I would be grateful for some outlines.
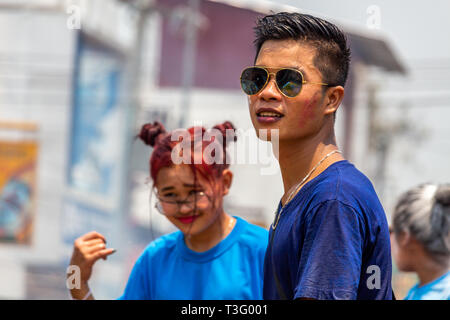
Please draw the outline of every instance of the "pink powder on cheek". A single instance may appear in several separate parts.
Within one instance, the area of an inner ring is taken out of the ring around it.
[[[315,115],[315,109],[318,99],[315,94],[312,98],[306,101],[302,111],[301,114],[299,123],[300,127],[304,127],[307,123],[313,119]]]

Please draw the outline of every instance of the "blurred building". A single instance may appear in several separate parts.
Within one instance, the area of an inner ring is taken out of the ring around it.
[[[0,143],[15,141],[15,148],[36,150],[30,157],[35,176],[30,178],[35,204],[26,210],[32,211],[29,241],[22,243],[15,239],[0,242],[0,298],[35,299],[67,299],[65,277],[74,239],[87,231],[96,230],[104,234],[108,240],[108,245],[118,250],[107,262],[98,261],[90,284],[97,298],[110,299],[120,295],[136,258],[151,239],[175,229],[153,208],[148,170],[148,161],[151,150],[133,138],[143,123],[160,120],[170,129],[201,124],[207,128],[230,119],[242,132],[233,150],[245,154],[243,163],[232,163],[234,179],[230,194],[226,198],[225,207],[230,214],[238,215],[267,228],[283,190],[281,176],[269,146],[256,139],[248,113],[247,98],[239,89],[239,76],[242,69],[254,63],[253,26],[257,17],[269,12],[299,10],[292,7],[249,1],[164,0],[147,2],[131,1],[96,0],[92,1],[10,1],[0,5]],[[334,20],[349,36],[353,56],[352,69],[343,106],[338,113],[336,125],[338,140],[348,158],[366,169],[367,144],[370,140],[374,115],[370,96],[371,73],[377,73],[388,79],[391,73],[403,74],[406,70],[386,37]],[[263,155],[255,159],[247,153],[251,144]],[[25,142],[31,142],[33,147],[20,147]]]
[[[37,299],[47,298],[64,299],[69,298],[64,280],[74,239],[89,230],[97,230],[105,234],[121,253],[108,264],[98,266],[97,297],[117,297],[122,289],[124,251],[120,249],[123,208],[126,198],[126,158],[129,102],[128,86],[132,83],[129,76],[132,64],[136,32],[136,13],[129,5],[113,1],[78,2],[54,1],[1,1],[0,6],[0,109],[1,169],[4,179],[0,189],[2,195],[9,182],[23,168],[30,167],[35,176],[31,183],[23,179],[19,181],[28,183],[31,195],[35,201],[35,206],[14,207],[15,220],[11,218],[0,226],[2,231],[14,224],[13,234],[21,230],[22,216],[30,216],[29,241],[22,243],[12,237],[1,236],[0,253],[0,298]],[[22,153],[31,148],[36,151],[26,163],[21,164]],[[3,167],[8,163],[15,163],[16,166]],[[6,153],[6,144],[11,151]],[[110,281],[111,277],[119,281]]]

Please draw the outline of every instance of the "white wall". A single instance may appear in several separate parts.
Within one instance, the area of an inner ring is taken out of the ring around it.
[[[64,189],[64,183],[70,110],[72,70],[75,40],[74,33],[66,28],[66,22],[64,14],[21,12],[0,12],[0,121],[23,121],[36,123],[39,128],[37,138],[39,143],[37,177],[37,187],[38,197],[32,243],[29,247],[10,244],[0,244],[0,265],[16,265],[0,272],[11,281],[5,286],[3,280],[0,289],[0,297],[25,298],[25,266],[29,263],[55,264],[61,261],[60,222],[59,217]]]
[[[387,81],[375,73],[373,81],[385,84],[381,87],[378,97],[383,121],[392,124],[403,124],[404,130],[391,134],[391,142],[389,155],[387,160],[386,185],[386,191],[384,200],[385,208],[391,214],[393,210],[395,202],[400,194],[417,185],[425,182],[440,183],[450,183],[450,168],[449,164],[450,152],[450,87],[447,79],[450,75],[450,60],[426,60],[411,62],[409,74],[405,77],[394,77]]]

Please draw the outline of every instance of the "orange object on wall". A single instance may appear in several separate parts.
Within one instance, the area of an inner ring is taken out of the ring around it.
[[[36,199],[36,172],[38,149],[38,143],[29,138],[25,137],[21,140],[19,132],[19,139],[8,139],[0,138],[0,242],[11,242],[16,243],[29,244],[31,240]],[[1,129],[6,129],[3,125]]]

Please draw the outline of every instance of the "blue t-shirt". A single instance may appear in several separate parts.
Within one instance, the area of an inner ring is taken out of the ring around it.
[[[333,300],[338,299],[392,299],[391,278],[392,268],[391,263],[390,240],[386,216],[373,187],[369,180],[348,161],[344,160],[332,164],[319,175],[307,183],[285,207],[280,217],[272,243],[267,249],[264,266],[264,299],[280,299],[274,276],[275,272],[286,299],[308,298]],[[273,232],[271,225],[270,232],[271,237]]]
[[[218,244],[206,252],[195,252],[186,246],[183,233],[179,231],[163,236],[150,243],[138,259],[134,266],[123,294],[119,299],[134,300],[234,300],[238,299],[247,300],[257,300],[262,299],[263,278],[263,266],[264,256],[268,241],[268,231],[258,226],[249,223],[236,216],[237,221],[233,229],[227,237]]]
[[[410,289],[407,295],[403,300],[450,300],[450,271],[445,274],[437,279],[429,283],[422,286],[416,285]]]

